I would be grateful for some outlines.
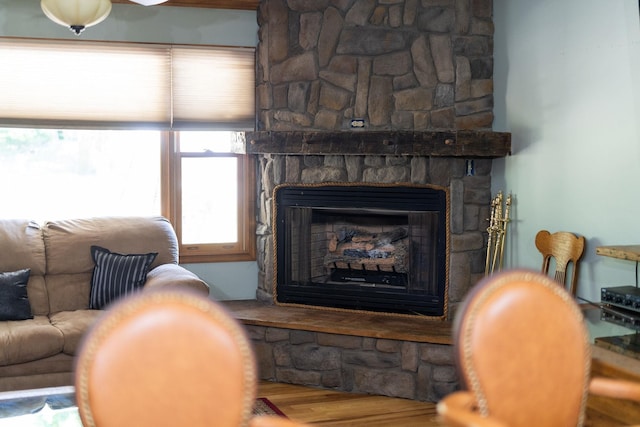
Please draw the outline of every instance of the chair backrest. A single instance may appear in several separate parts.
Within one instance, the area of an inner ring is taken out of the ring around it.
[[[201,426],[236,427],[249,425],[255,400],[257,383],[255,362],[249,342],[242,328],[221,306],[205,297],[188,291],[164,290],[143,292],[117,303],[101,318],[85,337],[76,365],[76,397],[83,426],[112,427],[132,426],[145,427],[165,425],[197,427]]]
[[[555,280],[567,287],[567,279],[566,275],[569,262],[573,263],[572,273],[569,282],[569,291],[575,296],[576,292],[578,273],[578,265],[584,251],[585,242],[585,238],[569,232],[556,232],[552,234],[546,230],[540,230],[535,237],[535,245],[543,256],[542,273],[549,274],[550,260],[554,257],[556,266],[553,275]]]
[[[585,411],[591,360],[589,339],[582,314],[570,294],[549,277],[533,271],[515,270],[496,274],[485,278],[473,288],[457,311],[454,326],[454,341],[461,382],[474,394],[480,414],[489,415],[511,427],[529,427],[533,426],[558,427],[582,425]]]

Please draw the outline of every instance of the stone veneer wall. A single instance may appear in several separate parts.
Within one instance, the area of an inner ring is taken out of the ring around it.
[[[258,358],[258,365],[261,378],[281,382],[314,386],[358,393],[376,394],[425,401],[436,402],[444,396],[458,388],[458,380],[452,354],[453,348],[448,345],[369,338],[258,326],[246,326]]]
[[[257,52],[257,130],[283,131],[300,130],[349,130],[352,118],[363,118],[366,130],[434,130],[490,129],[493,118],[493,0],[262,0],[258,11],[259,41]],[[450,301],[459,301],[484,268],[484,233],[490,201],[491,160],[476,160],[475,176],[466,176],[464,159],[409,156],[360,156],[355,153],[335,152],[325,156],[274,154],[259,155],[258,246],[259,280],[258,299],[270,299],[273,273],[271,226],[271,199],[274,186],[283,183],[349,182],[412,183],[429,183],[450,188],[452,241]]]
[[[493,121],[493,0],[262,0],[259,10],[259,33],[257,83],[258,130],[322,129],[327,130],[350,129],[350,119],[363,118],[367,129],[423,130],[432,129],[490,129]]]

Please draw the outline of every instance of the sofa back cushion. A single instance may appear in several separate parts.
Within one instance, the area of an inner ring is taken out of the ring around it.
[[[104,217],[96,218],[54,221],[48,222],[43,226],[43,231],[46,254],[46,284],[49,295],[50,311],[54,313],[67,310],[88,309],[89,299],[94,262],[91,255],[91,246],[99,246],[121,254],[136,254],[154,252],[159,253],[150,268],[167,263],[178,263],[178,244],[174,230],[167,219],[160,217]]]
[[[0,220],[0,272],[11,272],[29,268],[31,271],[27,287],[27,291],[32,314],[37,315],[45,315],[49,313],[49,303],[44,278],[46,268],[45,249],[40,226],[36,223],[28,220]]]

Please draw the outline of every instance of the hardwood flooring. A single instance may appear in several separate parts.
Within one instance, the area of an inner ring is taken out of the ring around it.
[[[406,399],[369,395],[355,394],[288,384],[265,382],[259,384],[258,396],[266,397],[290,418],[299,421],[309,423],[315,426],[334,426],[339,427],[356,426],[379,427],[383,426],[424,427],[442,427],[437,421],[437,415],[434,403],[420,402]]]
[[[371,395],[356,394],[295,385],[262,381],[259,385],[258,397],[266,397],[290,418],[316,426],[357,427],[363,426],[368,427],[444,427],[439,421],[435,403],[413,401],[405,399]],[[595,408],[588,408],[585,427],[620,427],[639,421],[633,418],[622,421],[602,413]]]

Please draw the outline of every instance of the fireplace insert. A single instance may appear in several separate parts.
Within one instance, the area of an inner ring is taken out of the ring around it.
[[[277,186],[274,193],[275,286],[274,297],[277,304],[289,304],[412,315],[445,316],[448,279],[448,192],[442,187],[422,185],[398,185],[334,184],[286,185]]]

